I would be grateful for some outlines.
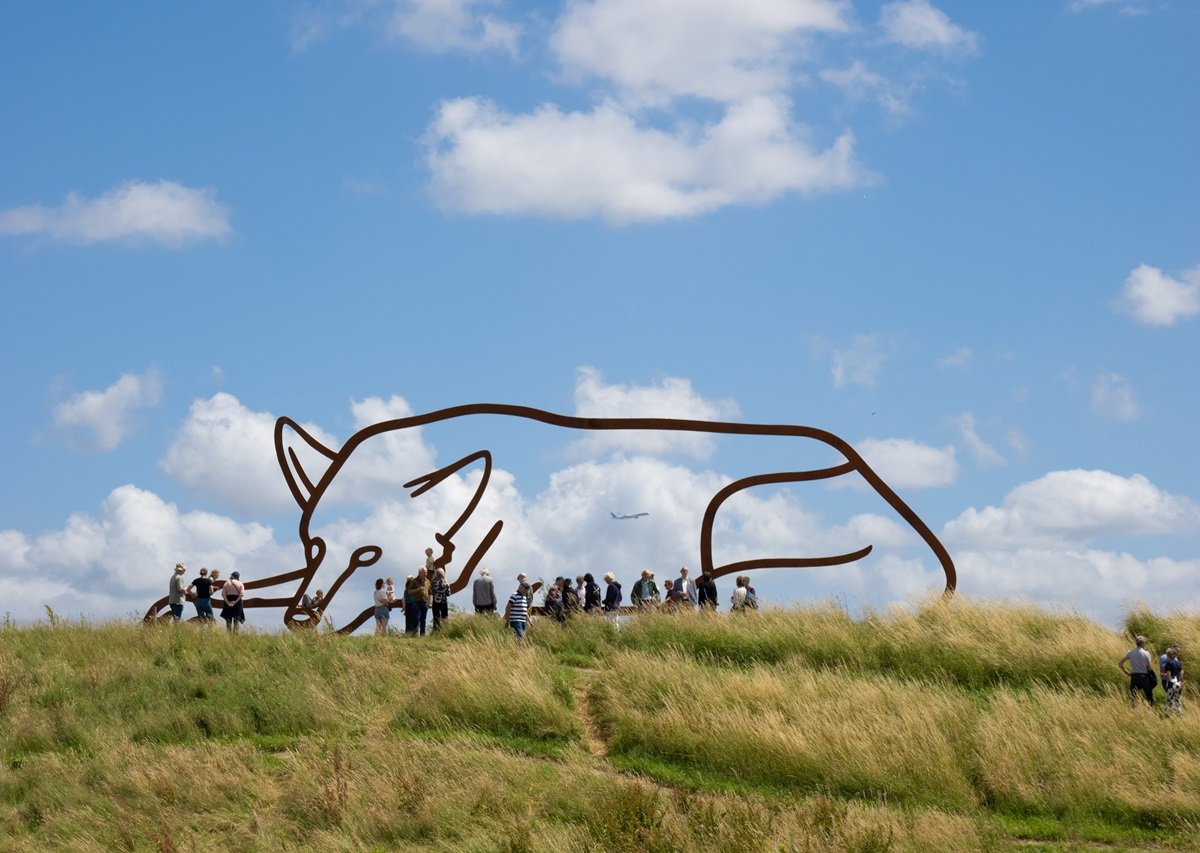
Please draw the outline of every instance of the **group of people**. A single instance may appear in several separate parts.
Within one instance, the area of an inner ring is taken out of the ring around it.
[[[412,636],[425,636],[429,614],[432,610],[432,628],[435,632],[448,617],[448,602],[451,590],[443,568],[435,566],[432,549],[425,549],[425,564],[418,569],[416,574],[407,576],[400,599],[396,596],[393,577],[376,579],[373,597],[376,635],[387,634],[391,610],[398,607],[403,610],[405,621],[405,634]]]
[[[542,611],[561,623],[577,612],[618,614],[624,602],[622,586],[613,573],[603,575],[604,593],[590,572],[576,577],[574,583],[567,577],[558,577],[547,589]],[[660,592],[652,570],[645,569],[633,586],[629,600],[635,609],[693,610],[698,607],[716,610],[718,595],[714,578],[704,573],[695,582],[690,578],[688,567],[681,567],[678,580],[665,579]],[[517,576],[517,589],[505,602],[504,620],[519,638],[523,638],[531,618],[533,589],[525,573]],[[472,602],[477,614],[496,613],[498,605],[494,583],[486,567],[472,585]],[[758,598],[747,576],[739,576],[731,599],[731,610],[735,612],[758,608]]]
[[[245,589],[238,571],[232,572],[228,580],[221,582],[218,569],[210,571],[203,566],[199,571],[198,576],[185,586],[184,579],[187,570],[185,565],[181,562],[176,564],[169,582],[168,604],[172,620],[176,622],[181,620],[188,594],[194,590],[196,615],[202,623],[213,623],[215,619],[212,603],[214,590],[219,590],[222,597],[221,618],[225,620],[227,629],[236,632],[245,621],[244,600]]]
[[[1152,654],[1146,649],[1147,638],[1140,635],[1135,638],[1135,645],[1118,663],[1119,668],[1130,678],[1131,706],[1136,707],[1140,692],[1150,707],[1154,707],[1154,690],[1160,680],[1166,697],[1164,709],[1165,714],[1182,714],[1182,698],[1183,666],[1179,656],[1179,645],[1172,645],[1159,657],[1156,675]]]

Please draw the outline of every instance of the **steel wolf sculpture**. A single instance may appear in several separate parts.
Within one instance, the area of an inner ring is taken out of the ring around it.
[[[275,448],[278,462],[291,493],[300,508],[299,534],[307,560],[301,569],[245,582],[247,591],[300,582],[283,597],[245,598],[246,608],[284,608],[283,622],[290,627],[315,626],[318,615],[301,607],[301,601],[328,556],[325,540],[311,533],[310,523],[322,497],[356,449],[373,436],[479,415],[525,419],[560,428],[590,431],[622,430],[687,432],[720,435],[774,436],[815,440],[831,447],[846,461],[828,468],[758,474],[737,479],[717,491],[708,502],[699,533],[700,572],[716,577],[755,569],[819,567],[851,563],[870,554],[872,545],[848,553],[811,557],[770,557],[713,565],[712,534],[717,511],[729,497],[752,487],[827,479],[858,473],[918,534],[936,556],[945,574],[945,595],[950,596],[956,588],[956,570],[948,551],[915,512],[878,476],[848,442],[827,431],[800,425],[739,423],[661,418],[594,418],[566,416],[523,406],[484,403],[458,406],[419,415],[380,422],[358,431],[338,450],[323,445],[290,418],[280,417],[275,425]],[[493,465],[491,452],[482,448],[403,484],[415,499],[451,476],[475,465],[482,470],[477,487],[458,517],[433,537],[442,552],[435,557],[435,566],[446,568],[448,579],[457,548],[455,537],[478,507],[488,485]],[[352,552],[341,564],[326,566],[324,574],[337,573],[325,594],[326,608],[352,573],[376,563],[383,554],[380,546],[366,543]],[[452,593],[463,590],[483,558],[502,531],[505,522],[498,518],[461,561],[461,569],[450,585]],[[354,631],[371,616],[373,608],[368,607],[338,631],[345,634]],[[168,600],[164,596],[147,611],[146,621],[159,620]],[[316,453],[305,454],[318,462],[305,468],[295,448],[305,446]]]

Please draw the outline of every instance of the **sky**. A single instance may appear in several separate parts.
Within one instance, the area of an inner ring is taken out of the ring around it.
[[[1200,605],[1200,231],[1196,139],[1200,137],[1200,5],[1182,0],[1049,0],[1025,3],[825,0],[351,0],[271,3],[6,4],[0,15],[0,339],[5,416],[0,424],[0,608],[11,620],[137,618],[162,594],[177,560],[256,578],[303,566],[298,507],[276,462],[272,426],[287,415],[333,450],[369,424],[464,404],[495,401],[590,417],[671,417],[817,427],[846,439],[950,549],[963,597],[1042,602],[1116,625],[1134,605],[1194,612]],[[332,549],[381,544],[381,562],[352,575],[331,610],[339,621],[368,605],[375,576],[409,574],[479,471],[462,470],[426,500],[410,498],[402,483],[481,448],[492,450],[496,467],[480,512],[506,526],[484,561],[505,593],[515,576],[614,571],[628,589],[643,566],[665,579],[699,562],[698,520],[713,493],[738,476],[838,464],[820,442],[556,430],[513,419],[481,417],[378,437],[358,450],[313,520]],[[721,509],[714,544],[717,560],[838,553],[872,544],[871,556],[850,566],[755,571],[760,599],[782,606],[832,599],[855,611],[921,602],[945,585],[937,560],[898,515],[855,476],[744,493]],[[278,611],[252,616],[264,629],[281,623]]]

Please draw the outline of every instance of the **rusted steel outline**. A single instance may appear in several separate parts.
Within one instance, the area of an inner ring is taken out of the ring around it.
[[[700,571],[715,578],[735,572],[770,567],[787,568],[841,565],[861,559],[871,552],[872,546],[844,554],[810,558],[765,558],[712,566],[712,535],[716,512],[723,502],[740,491],[762,485],[825,479],[857,471],[887,503],[912,527],[936,555],[946,576],[944,595],[950,597],[956,589],[956,570],[948,551],[921,518],[883,481],[849,443],[829,431],[806,426],[785,424],[756,424],[664,418],[594,418],[562,415],[530,407],[509,404],[479,403],[446,408],[415,416],[384,421],[358,430],[337,452],[323,445],[292,419],[280,416],[275,427],[276,456],[290,491],[302,511],[298,531],[307,551],[305,568],[244,583],[247,590],[269,586],[300,578],[302,583],[291,597],[244,599],[246,608],[286,606],[284,621],[290,628],[317,624],[317,614],[298,606],[326,552],[323,539],[309,536],[309,525],[316,506],[354,450],[368,439],[386,432],[423,426],[468,415],[494,415],[523,418],[558,427],[590,431],[611,430],[673,431],[810,438],[832,447],[848,461],[840,465],[816,470],[757,475],[736,480],[717,492],[707,506],[701,528]],[[471,463],[483,460],[483,475],[470,502],[446,533],[435,533],[435,541],[443,548],[434,565],[443,569],[453,560],[453,537],[477,508],[492,474],[491,452],[483,449],[404,484],[415,498]],[[330,463],[314,485],[292,446],[284,444],[284,428],[289,428]],[[450,586],[451,594],[461,591],[504,525],[500,519],[489,530]],[[380,546],[368,545],[356,549],[349,564],[331,586],[325,598],[327,606],[339,587],[355,570],[374,564],[382,554]],[[338,631],[348,634],[369,619],[374,609],[369,607]],[[155,616],[168,601],[164,596],[147,611],[146,622],[168,617]]]

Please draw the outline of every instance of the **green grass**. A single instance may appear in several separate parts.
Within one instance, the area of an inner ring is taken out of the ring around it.
[[[990,850],[1195,849],[1200,825],[1200,706],[1173,720],[1131,707],[1116,662],[1140,632],[1155,648],[1178,641],[1185,659],[1200,640],[1200,617],[1133,611],[1123,632],[1110,631],[1076,615],[957,600],[855,619],[834,606],[735,615],[645,615],[616,628],[601,618],[537,623],[521,645],[494,619],[456,614],[436,638],[341,637],[309,633],[234,636],[193,626],[49,624],[0,628],[0,837],[3,850],[289,850]]]

